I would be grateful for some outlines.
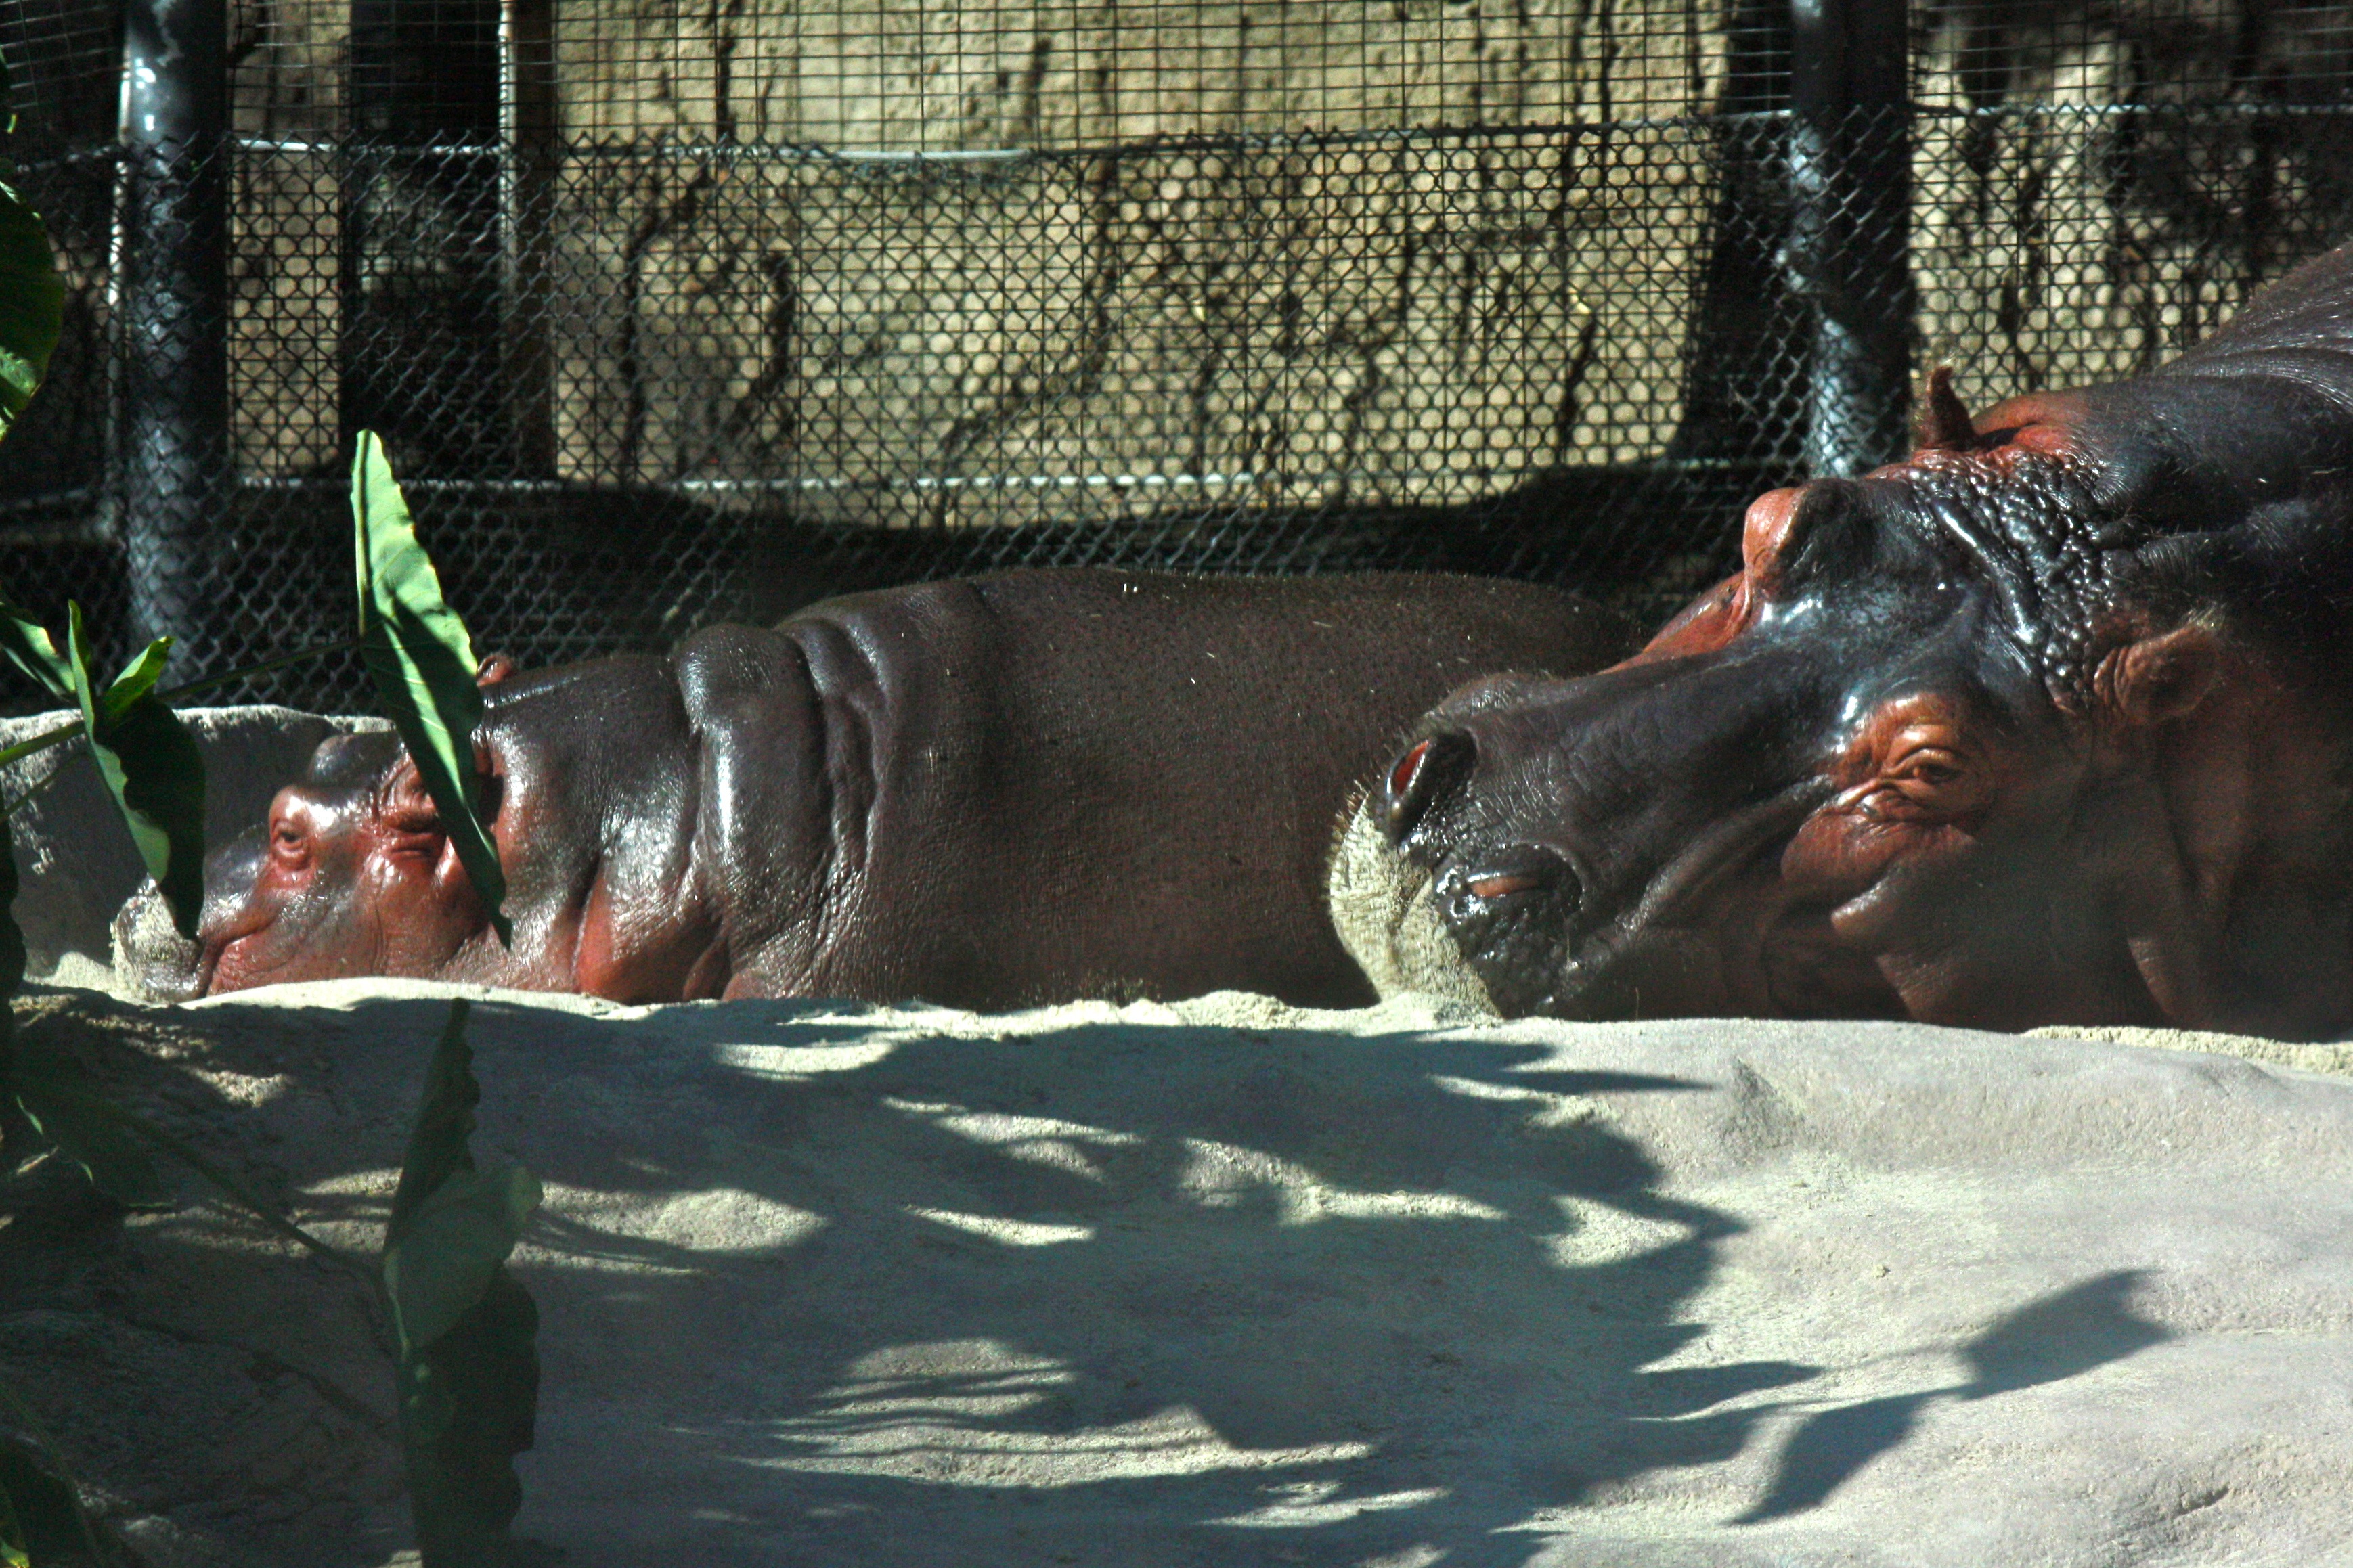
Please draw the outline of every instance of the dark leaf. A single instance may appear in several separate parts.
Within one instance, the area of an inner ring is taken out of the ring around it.
[[[512,933],[501,907],[506,889],[494,843],[479,816],[471,736],[482,712],[475,657],[466,626],[443,598],[437,573],[415,537],[409,514],[376,435],[363,431],[355,455],[352,494],[362,657],[386,711],[397,727],[472,885],[503,942]]]
[[[538,1312],[528,1292],[501,1268],[495,1273],[486,1292],[432,1346],[404,1358],[397,1374],[406,1474],[423,1568],[474,1568],[511,1563],[514,1552],[508,1533],[522,1495],[512,1457],[533,1447],[539,1369],[534,1344]]]
[[[474,1108],[480,1100],[480,1087],[471,1071],[471,1051],[464,1035],[470,1005],[462,998],[454,1000],[428,1064],[426,1082],[404,1158],[387,1225],[387,1248],[403,1241],[416,1215],[428,1197],[453,1175],[475,1169],[468,1142],[475,1126]]]
[[[14,167],[0,159],[0,435],[12,426],[40,384],[61,331],[64,291],[42,221],[14,187]],[[5,63],[0,61],[0,96],[7,90]],[[5,115],[5,125],[13,131],[15,121],[12,110]]]
[[[538,1184],[518,1166],[478,1173],[468,1144],[480,1093],[464,1034],[469,1005],[459,1000],[437,1044],[396,1189],[387,1231],[383,1285],[394,1316],[400,1353],[396,1378],[405,1460],[424,1568],[468,1568],[509,1561],[508,1531],[522,1497],[512,1459],[532,1444],[538,1376],[535,1306],[501,1266],[538,1196]]]
[[[50,1434],[25,1401],[6,1383],[0,1383],[0,1405],[34,1441],[30,1446],[0,1436],[0,1542],[5,1542],[10,1525],[14,1527],[17,1552],[45,1565],[68,1557],[83,1556],[105,1568],[118,1561],[111,1539],[102,1547],[100,1532],[80,1500],[70,1469]],[[10,1562],[6,1548],[0,1546],[0,1565]]]
[[[30,1568],[29,1541],[8,1493],[5,1476],[0,1476],[0,1568]],[[0,1459],[0,1466],[5,1466],[5,1459]]]
[[[26,1568],[69,1555],[78,1558],[84,1554],[85,1545],[70,1488],[10,1443],[0,1440],[0,1568]]]
[[[159,639],[102,694],[97,689],[79,605],[69,607],[69,646],[74,687],[102,779],[122,815],[150,876],[154,879],[182,936],[195,940],[203,896],[205,770],[201,752],[193,735],[172,710],[151,694],[170,639]]]
[[[100,1191],[129,1208],[165,1209],[176,1206],[174,1199],[142,1141],[132,1129],[129,1116],[111,1101],[100,1084],[68,1055],[20,1036],[14,1040],[10,1085],[18,1105],[37,1130],[67,1157],[82,1166]]]
[[[0,1019],[7,1016],[6,999],[15,995],[21,987],[26,962],[26,950],[22,931],[14,916],[13,906],[18,889],[18,876],[13,855],[13,831],[5,817],[0,817]]]

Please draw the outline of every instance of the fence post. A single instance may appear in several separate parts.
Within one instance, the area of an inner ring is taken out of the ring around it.
[[[493,0],[349,0],[348,122],[342,198],[339,357],[345,450],[362,427],[379,431],[419,478],[474,479],[512,470],[512,458],[501,394],[501,4]]]
[[[119,307],[121,335],[122,517],[132,631],[140,640],[169,633],[178,637],[185,671],[211,663],[226,629],[220,595],[206,592],[212,550],[232,489],[227,362],[227,110],[226,0],[128,0],[123,12],[122,180],[119,188]]]
[[[504,359],[501,380],[515,429],[515,468],[523,478],[552,478],[557,468],[550,315],[554,221],[560,171],[560,134],[554,65],[554,0],[505,0],[501,135],[506,153],[501,200],[505,300],[500,337]]]
[[[1806,445],[1809,470],[1814,475],[1852,475],[1901,456],[1905,448],[1915,299],[1907,256],[1911,191],[1906,6],[1888,0],[1791,0],[1790,271],[1794,284],[1813,304],[1815,324]]]

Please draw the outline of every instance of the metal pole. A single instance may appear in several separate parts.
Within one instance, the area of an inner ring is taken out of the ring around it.
[[[501,342],[503,390],[515,433],[515,472],[543,479],[555,472],[554,360],[550,339],[553,230],[560,168],[559,118],[555,88],[553,0],[506,0],[503,17],[501,138],[507,153],[501,195],[504,279]]]
[[[1816,312],[1805,457],[1814,475],[1852,475],[1903,455],[1905,448],[1915,294],[1908,268],[1908,222],[1911,193],[1906,6],[1894,0],[1792,0],[1790,185],[1792,206],[1789,271]]]
[[[122,500],[132,629],[142,639],[170,633],[180,639],[184,668],[199,668],[214,661],[226,629],[222,595],[207,591],[214,543],[233,481],[229,439],[226,0],[128,0],[124,9],[119,303],[122,355]]]

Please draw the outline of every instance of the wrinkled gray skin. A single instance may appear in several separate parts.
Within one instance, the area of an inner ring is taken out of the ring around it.
[[[2228,326],[2156,372],[2120,383],[2013,398],[1971,419],[1946,383],[1933,379],[1917,452],[1870,475],[1768,493],[1749,509],[1741,573],[1686,608],[1633,660],[1580,679],[1486,679],[1449,697],[1379,776],[1335,873],[1342,925],[1387,983],[1474,989],[1504,1011],[1593,1019],[1696,1015],[1898,1017],[2002,1030],[2058,1024],[2162,1025],[2302,1038],[2353,1032],[2353,249],[2338,249],[2253,297]]]
[[[671,656],[611,658],[489,683],[477,758],[488,774],[515,944],[501,949],[401,749],[386,736],[331,741],[273,806],[269,825],[219,850],[208,867],[200,947],[188,948],[133,901],[117,925],[120,962],[153,994],[177,996],[346,974],[402,974],[648,1001],[726,995],[828,995],[997,1008],[1092,995],[1174,996],[1238,987],[1307,1004],[1356,1005],[1372,994],[1335,939],[1322,899],[1324,863],[1345,796],[1430,702],[1471,675],[1504,667],[1572,674],[1622,654],[1629,639],[1616,618],[1551,589],[1472,579],[1402,575],[1268,580],[1066,570],[1021,573],[859,595],[812,607],[772,631],[720,626],[692,636]]]

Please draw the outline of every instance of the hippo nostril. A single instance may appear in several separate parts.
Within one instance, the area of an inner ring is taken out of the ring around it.
[[[1445,732],[1421,739],[1399,756],[1388,773],[1380,806],[1381,826],[1392,842],[1402,839],[1423,817],[1437,799],[1468,776],[1476,749],[1467,734]]]
[[[1491,908],[1531,895],[1567,900],[1564,907],[1573,911],[1583,895],[1580,879],[1565,859],[1554,850],[1535,846],[1522,846],[1483,857],[1479,861],[1449,872],[1441,879],[1466,916],[1481,906]]]

